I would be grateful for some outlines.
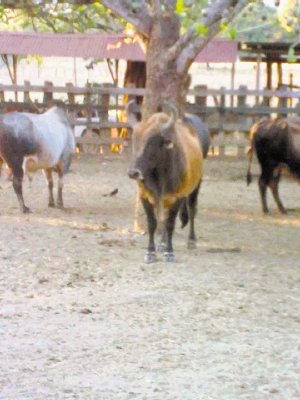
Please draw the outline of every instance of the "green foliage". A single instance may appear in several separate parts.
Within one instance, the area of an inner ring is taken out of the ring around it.
[[[202,23],[197,23],[196,25],[195,23],[195,28],[198,34],[201,35],[205,35],[208,31],[208,27],[206,26]]]
[[[25,0],[23,8],[6,9],[0,4],[0,29],[31,31],[70,32],[86,32],[93,31],[118,32],[122,31],[125,25],[125,21],[114,17],[109,10],[103,6],[101,0],[85,5],[76,5],[76,2],[48,1]],[[261,0],[253,0],[239,16],[229,25],[225,18],[220,25],[221,35],[234,40],[251,41],[293,41],[298,38],[300,29],[300,0],[291,0],[286,2],[286,6],[282,8],[282,15],[277,15],[277,9],[266,6]],[[202,17],[209,6],[218,0],[176,0],[175,11],[181,20],[182,33],[193,26],[198,35],[205,36],[209,29],[203,22]],[[132,0],[130,4],[133,10],[139,7],[139,0]]]
[[[230,38],[230,30],[235,29],[237,33],[236,38],[242,41],[269,42],[277,42],[282,41],[291,42],[298,36],[297,32],[293,31],[288,32],[281,23],[276,8],[266,6],[263,2],[256,1],[249,4],[235,19],[229,26],[228,31],[224,33],[229,35]]]
[[[181,1],[177,0],[176,7],[176,12],[180,15],[182,22],[182,26],[183,32],[192,26],[196,28],[197,32],[201,35],[203,34],[203,29],[198,30],[198,25],[202,25],[201,24],[200,20],[203,14],[203,12],[208,6],[208,4],[212,2],[208,0],[195,0],[191,2],[184,0]]]
[[[182,13],[185,9],[185,4],[184,0],[177,0],[176,5],[176,11],[178,14]]]
[[[290,1],[286,2],[280,10],[279,16],[279,20],[280,24],[284,27],[284,29],[291,33],[295,32],[299,35],[300,15],[300,4],[299,0],[288,0]]]
[[[122,21],[112,16],[111,12],[104,7],[101,2],[97,2],[87,5],[71,5],[66,2],[42,2],[37,5],[35,0],[26,0],[26,7],[11,9],[5,9],[0,5],[0,28],[7,29],[9,25],[9,30],[18,30],[52,32],[84,32],[97,30],[98,31],[121,31],[124,25]]]
[[[287,57],[287,61],[290,63],[296,63],[297,61],[296,54],[295,56],[295,51],[293,47],[290,47],[288,53]]]
[[[238,33],[235,27],[231,26],[229,28],[228,26],[227,33],[228,37],[232,40],[237,40],[238,38]]]

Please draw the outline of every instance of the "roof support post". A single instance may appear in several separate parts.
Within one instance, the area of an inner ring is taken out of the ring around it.
[[[261,60],[262,58],[261,53],[260,51],[257,55],[257,62],[256,79],[256,89],[257,91],[260,90],[261,72]],[[256,101],[255,99],[256,106],[259,102],[259,96],[256,96]]]

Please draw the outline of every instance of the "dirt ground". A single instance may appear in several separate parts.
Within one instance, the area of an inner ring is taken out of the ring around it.
[[[246,160],[229,159],[222,161],[212,158],[206,160],[205,175],[200,197],[196,225],[198,248],[189,252],[186,247],[187,231],[177,228],[175,236],[176,264],[157,263],[148,265],[142,262],[148,237],[133,232],[135,184],[127,178],[128,155],[76,158],[66,179],[64,195],[66,210],[47,209],[47,190],[42,174],[38,174],[31,185],[25,183],[25,200],[33,212],[29,215],[20,215],[11,185],[2,175],[0,194],[0,400],[50,400],[54,399],[111,400],[123,399],[154,400],[239,400],[300,399],[300,318],[299,314],[300,288],[300,205],[300,187],[294,182],[285,178],[280,187],[284,204],[291,210],[288,216],[280,215],[269,197],[271,216],[262,216],[256,181],[248,189],[245,182]],[[117,188],[119,192],[112,197],[108,194]]]

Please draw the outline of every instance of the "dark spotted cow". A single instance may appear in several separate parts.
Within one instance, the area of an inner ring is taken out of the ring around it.
[[[196,212],[198,193],[202,177],[202,167],[203,157],[198,133],[190,124],[186,124],[177,118],[177,111],[174,106],[168,103],[163,107],[171,113],[161,112],[153,114],[148,120],[140,122],[135,121],[130,110],[130,102],[127,108],[129,120],[133,128],[133,157],[131,166],[128,173],[130,178],[137,180],[140,198],[146,213],[147,219],[149,239],[147,252],[145,258],[146,262],[156,262],[156,251],[154,237],[159,219],[163,222],[163,235],[162,246],[165,252],[164,257],[165,261],[171,262],[175,260],[173,251],[172,238],[177,214],[179,210],[183,227],[190,221],[190,226],[188,240],[189,247],[193,247],[196,240],[194,226],[194,219]]]
[[[280,179],[283,166],[287,167],[292,176],[300,180],[300,127],[299,120],[287,119],[280,118],[272,119],[263,118],[252,126],[250,133],[251,145],[247,178],[248,186],[251,182],[251,166],[253,151],[255,151],[261,168],[261,174],[258,183],[263,213],[269,213],[266,197],[267,186],[269,187],[273,195],[275,201],[281,213],[287,213],[279,196],[278,186]]]
[[[13,175],[13,187],[18,199],[21,211],[25,213],[31,211],[24,203],[22,191],[22,183],[24,172],[29,174],[40,169],[44,170],[48,182],[49,194],[49,207],[55,206],[53,191],[53,184],[52,171],[58,172],[58,186],[57,207],[63,207],[63,199],[62,195],[63,187],[63,177],[69,168],[75,148],[75,141],[72,129],[68,121],[66,113],[61,109],[57,107],[53,107],[42,114],[37,114],[22,112],[16,112],[0,115],[0,155],[5,161],[11,170]]]

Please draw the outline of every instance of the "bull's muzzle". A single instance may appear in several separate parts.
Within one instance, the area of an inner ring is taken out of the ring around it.
[[[133,168],[129,170],[128,173],[129,178],[137,180],[142,180],[144,179],[142,173],[139,169],[135,169]]]

